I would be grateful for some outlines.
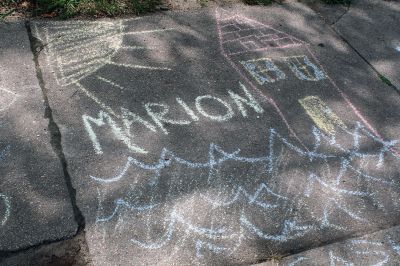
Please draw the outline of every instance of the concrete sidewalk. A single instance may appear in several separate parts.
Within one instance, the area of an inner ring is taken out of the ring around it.
[[[41,149],[49,148],[54,167],[48,160],[42,167],[37,162],[37,168],[48,175],[52,173],[54,185],[35,180],[32,184],[44,188],[54,205],[43,208],[55,218],[44,220],[29,218],[35,229],[50,228],[50,232],[28,240],[15,243],[17,224],[26,209],[17,204],[14,215],[5,216],[14,229],[6,231],[2,250],[6,251],[74,237],[77,231],[82,232],[89,249],[87,255],[94,265],[210,265],[253,264],[274,258],[287,257],[280,261],[282,265],[328,265],[331,261],[359,265],[395,265],[400,261],[398,223],[400,219],[399,144],[400,97],[396,89],[400,69],[395,68],[400,58],[387,56],[387,50],[377,51],[381,58],[391,58],[382,70],[353,44],[360,42],[351,30],[353,16],[351,9],[330,27],[313,10],[300,3],[289,1],[283,4],[266,7],[235,6],[228,8],[204,9],[193,12],[167,12],[134,19],[87,21],[30,21],[28,28],[38,67],[30,59],[30,72],[39,75],[34,95],[44,95],[49,135],[40,135]],[[31,194],[10,189],[1,182],[4,199]],[[399,9],[398,3],[380,6],[379,14]],[[4,263],[18,264],[18,254],[6,253]],[[400,34],[394,30],[382,35],[394,42],[400,39]],[[42,161],[41,152],[37,154],[16,153],[15,158],[26,156]],[[375,34],[363,26],[364,35]],[[58,175],[47,171],[47,167],[58,170]],[[42,115],[45,110],[41,107],[33,110]],[[25,34],[21,24],[14,30]],[[369,252],[369,259],[356,252]],[[17,88],[13,79],[7,79],[13,88]],[[372,41],[365,51],[376,46]],[[363,247],[347,248],[355,243]],[[10,114],[22,113],[15,108]],[[13,172],[9,167],[0,172]],[[364,6],[357,2],[357,9]],[[34,133],[35,127],[27,126]]]
[[[363,57],[381,74],[383,78],[389,80],[400,92],[400,77],[399,73],[400,65],[400,42],[398,26],[398,21],[400,21],[400,6],[398,1],[379,1],[357,0],[352,5],[351,9],[334,25],[337,30],[359,53]]]
[[[0,250],[4,252],[10,252],[41,244],[45,242],[73,237],[78,229],[75,221],[70,198],[61,164],[52,144],[54,140],[49,129],[49,121],[43,100],[42,92],[37,79],[35,66],[26,28],[24,23],[0,24],[0,130],[1,134],[0,147]]]
[[[398,265],[399,263],[400,249],[399,240],[400,232],[398,226],[385,230],[379,231],[373,234],[366,235],[361,238],[356,238],[327,245],[281,259],[278,263],[281,265],[295,265],[299,266],[304,265]],[[261,266],[276,265],[276,262],[266,262],[258,265]]]

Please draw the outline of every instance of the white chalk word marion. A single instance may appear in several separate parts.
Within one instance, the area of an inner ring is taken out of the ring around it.
[[[66,92],[77,90],[92,107],[77,114],[85,135],[84,143],[89,145],[91,164],[100,167],[86,170],[82,184],[93,193],[96,205],[90,197],[85,208],[91,247],[107,255],[138,253],[136,258],[152,258],[152,254],[168,254],[162,263],[177,262],[176,257],[190,255],[194,264],[207,264],[209,257],[233,258],[249,251],[249,243],[261,244],[262,248],[277,247],[284,249],[298,242],[307,247],[318,238],[324,241],[377,227],[377,216],[381,221],[393,216],[393,210],[400,210],[400,190],[397,167],[400,161],[399,140],[382,137],[330,77],[306,43],[289,34],[243,16],[223,10],[216,10],[214,44],[219,44],[219,69],[230,70],[231,79],[221,75],[227,82],[213,87],[210,77],[196,88],[182,89],[187,81],[195,82],[199,75],[206,72],[187,73],[181,69],[192,61],[182,48],[179,54],[169,52],[174,39],[196,32],[194,28],[185,26],[173,27],[178,22],[165,20],[165,27],[140,20],[98,21],[73,21],[66,23],[33,23],[32,32],[43,43],[50,70],[56,83]],[[387,237],[385,246],[382,242],[359,239],[346,242],[345,247],[354,258],[347,258],[338,250],[329,246],[322,254],[326,265],[356,265],[356,258],[367,258],[377,266],[392,263],[391,254],[400,254],[400,243]],[[0,192],[0,229],[9,226],[13,198]],[[18,95],[0,87],[0,113],[13,105]],[[286,265],[307,265],[314,262],[304,251]],[[10,146],[0,149],[0,163],[8,156]],[[169,80],[176,80],[188,74],[187,78],[172,88]],[[148,84],[156,93],[145,95]],[[116,94],[120,102],[105,97]],[[112,157],[110,166],[105,161]],[[62,117],[68,121],[76,118]]]
[[[108,66],[112,66],[122,69],[128,69],[132,71],[148,71],[152,73],[171,71],[172,69],[164,64],[146,64],[124,63],[118,61],[118,52],[123,51],[143,51],[150,52],[153,48],[145,46],[129,45],[124,45],[124,38],[128,36],[156,36],[165,32],[175,31],[175,28],[157,28],[139,31],[132,31],[132,28],[122,21],[98,21],[94,22],[84,21],[71,21],[66,25],[59,23],[49,24],[42,28],[36,23],[33,24],[33,32],[37,38],[43,42],[47,60],[55,79],[60,86],[73,86],[84,95],[90,99],[105,111],[113,116],[117,116],[115,112],[108,106],[94,92],[80,83],[86,78],[92,76],[106,85],[121,91],[129,90],[116,81],[108,79],[97,73],[101,69]]]
[[[121,114],[116,117],[109,113],[102,110],[98,113],[97,117],[93,117],[86,114],[82,116],[84,126],[93,145],[94,149],[97,154],[102,154],[103,150],[98,136],[96,132],[96,127],[105,127],[109,128],[114,136],[123,142],[130,151],[138,153],[147,153],[146,149],[134,143],[134,133],[130,131],[133,124],[141,126],[146,130],[156,133],[158,132],[162,134],[168,135],[169,131],[165,125],[188,126],[193,123],[203,121],[226,122],[238,115],[245,118],[248,117],[250,110],[256,114],[261,114],[265,111],[243,84],[239,83],[239,88],[240,92],[235,92],[229,89],[226,97],[228,100],[219,98],[211,95],[202,95],[189,102],[177,97],[175,106],[169,106],[164,103],[145,103],[143,106],[148,116],[142,117],[126,109],[121,108]],[[179,110],[187,117],[184,119],[175,119],[169,115],[171,107],[175,110]],[[211,104],[218,107],[219,113],[214,110],[211,112],[208,107]]]

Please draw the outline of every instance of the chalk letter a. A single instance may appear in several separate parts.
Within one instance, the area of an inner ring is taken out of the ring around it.
[[[164,124],[181,125],[186,125],[191,123],[193,121],[185,120],[173,120],[165,117],[169,111],[169,106],[165,104],[159,103],[145,103],[145,108],[148,114],[153,120],[155,124],[157,124],[164,133],[164,134],[168,135],[168,132],[164,125]]]
[[[157,131],[155,126],[145,120],[139,116],[124,108],[121,108],[123,122],[125,127],[126,133],[128,135],[131,137],[134,135],[130,133],[130,128],[133,123],[139,123],[146,127],[148,129],[153,132],[155,132]]]

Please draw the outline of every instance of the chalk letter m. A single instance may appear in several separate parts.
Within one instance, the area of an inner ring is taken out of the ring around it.
[[[111,129],[115,137],[120,140],[132,151],[138,153],[146,153],[148,152],[132,143],[129,135],[123,131],[111,117],[110,115],[103,111],[99,111],[98,118],[94,118],[88,115],[84,114],[82,117],[85,128],[93,144],[96,154],[103,154],[101,146],[98,140],[97,136],[92,127],[92,123],[99,127],[103,126],[107,124]]]

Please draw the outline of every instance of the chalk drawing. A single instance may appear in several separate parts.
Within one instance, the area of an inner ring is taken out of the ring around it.
[[[121,21],[105,22],[107,21],[98,21],[96,22],[71,22],[66,25],[55,23],[46,26],[40,31],[36,23],[34,26],[35,34],[42,40],[45,45],[45,51],[48,55],[49,61],[56,74],[57,81],[63,86],[74,84],[95,72],[104,66],[109,64],[129,68],[138,69],[161,70],[171,70],[170,68],[164,67],[148,66],[129,64],[119,64],[113,59],[117,52],[122,49],[143,49],[143,47],[132,46],[132,47],[123,45],[123,36],[130,35],[157,34],[156,33],[174,30],[173,28],[138,31],[132,31]]]
[[[244,92],[247,99],[237,94],[230,90],[228,92],[229,94],[236,104],[238,108],[242,114],[243,117],[247,117],[247,111],[244,105],[246,105],[252,108],[256,113],[261,114],[265,111],[263,109],[261,106],[242,83],[239,83],[240,87],[243,91]]]
[[[360,239],[355,239],[357,240],[351,240],[349,244],[347,245],[352,252],[356,255],[360,255],[363,259],[368,258],[371,264],[370,265],[376,266],[380,266],[385,265],[389,262],[390,258],[390,254],[387,253],[383,244],[383,242],[372,241]],[[376,261],[377,262],[372,264],[372,261]]]
[[[125,144],[128,148],[134,152],[141,153],[147,153],[147,151],[133,143],[132,144],[131,137],[127,130],[124,130],[120,127],[116,123],[109,114],[103,111],[99,111],[98,118],[94,118],[88,115],[84,114],[82,117],[85,128],[93,144],[96,154],[102,154],[103,152],[101,146],[98,140],[97,136],[92,127],[92,123],[99,127],[106,125],[110,127],[114,135]],[[150,129],[154,129],[149,123],[140,118],[141,117],[136,116],[136,121],[142,124]],[[133,121],[124,120],[126,121],[126,125],[130,125]]]
[[[173,210],[168,218],[169,222],[167,232],[164,239],[157,243],[144,243],[135,239],[131,239],[132,242],[144,248],[151,249],[158,249],[166,244],[171,240],[174,229],[176,223],[179,223],[185,226],[186,230],[188,230],[195,233],[195,234],[204,235],[210,238],[216,238],[221,236],[227,229],[223,228],[214,229],[198,227],[187,221],[174,210]]]
[[[168,135],[169,132],[165,125],[167,124],[181,126],[187,126],[194,122],[204,121],[204,118],[212,121],[225,122],[232,118],[235,114],[230,102],[225,101],[220,98],[210,95],[204,95],[194,98],[195,109],[189,106],[188,102],[178,97],[175,98],[179,108],[187,115],[187,120],[169,118],[170,106],[165,103],[144,103],[143,107],[154,124],[154,125],[138,115],[125,108],[121,108],[121,115],[102,104],[104,111],[100,111],[97,119],[86,114],[82,116],[85,129],[87,132],[97,154],[102,154],[101,144],[99,143],[97,135],[93,129],[92,124],[102,127],[107,124],[116,138],[122,141],[132,152],[147,153],[146,150],[132,143],[134,136],[130,129],[133,123],[139,124],[150,131],[156,133],[158,127],[162,133]],[[229,100],[237,107],[243,117],[248,117],[248,109],[253,109],[255,113],[260,114],[265,113],[262,107],[243,84],[239,82],[239,87],[242,93],[236,92],[229,90],[227,95]],[[218,105],[225,109],[223,114],[211,114],[207,107],[207,101]],[[125,88],[109,80],[100,77],[99,79],[119,89],[124,90]],[[90,98],[93,95],[88,94]]]
[[[3,193],[0,192],[0,227],[4,226],[7,222],[10,216],[11,212],[11,198]],[[12,145],[8,144],[4,147],[0,147],[0,163],[4,162],[9,155],[10,155],[11,146]],[[1,111],[6,109],[13,104],[14,100],[15,102],[16,95],[13,96],[15,96],[12,101],[8,103],[4,102],[5,106],[1,109],[0,110]],[[0,120],[0,128],[4,125]],[[0,100],[2,99],[3,95],[0,95]],[[10,92],[8,93],[12,94],[14,93]],[[4,91],[8,92],[7,90]]]
[[[1,149],[0,152],[0,162],[4,161],[6,157],[10,154],[10,151],[11,145],[6,145],[6,147]]]
[[[131,137],[135,136],[131,133],[130,129],[132,124],[135,123],[141,124],[143,126],[149,130],[153,132],[155,132],[157,131],[155,126],[142,118],[138,115],[131,112],[127,109],[123,108],[121,108],[123,124],[124,124],[126,134]]]
[[[320,81],[326,79],[340,95],[350,109],[367,128],[377,137],[383,140],[383,138],[352,103],[349,98],[335,83],[326,73],[321,65],[310,49],[308,44],[290,35],[259,22],[248,18],[236,13],[232,13],[220,8],[216,8],[216,15],[217,29],[220,45],[221,53],[252,91],[256,92],[263,100],[274,108],[293,137],[307,150],[307,147],[295,132],[282,109],[278,106],[277,99],[273,99],[268,93],[268,91],[258,88],[259,81],[267,81],[254,74],[261,74],[255,71],[251,72],[253,66],[248,65],[246,72],[242,71],[243,65],[242,60],[237,55],[241,54],[258,56],[258,51],[275,51],[295,50],[299,47],[304,48],[302,54],[288,57],[282,57],[286,63],[298,79],[306,81]],[[249,68],[251,76],[256,79],[257,85],[250,80],[247,74]]]
[[[313,265],[316,263],[319,265],[326,265],[321,261],[325,261],[323,259],[327,254],[328,260],[328,264],[332,266],[339,265],[369,265],[373,266],[394,265],[398,264],[388,264],[394,257],[391,256],[384,240],[380,242],[361,239],[352,239],[339,244],[334,244],[327,248],[317,250],[317,252],[310,255],[308,255],[306,251],[305,256],[296,257],[285,265],[296,265],[302,261],[308,260],[309,264],[305,263],[300,265]],[[337,255],[342,254],[344,255]]]
[[[10,197],[9,197],[2,193],[0,193],[0,202],[2,202],[3,203],[5,208],[4,213],[2,216],[0,212],[1,224],[1,226],[4,226],[9,218],[10,217],[11,209],[11,204]]]
[[[296,221],[284,220],[284,226],[281,233],[278,235],[270,235],[263,232],[249,221],[243,214],[240,218],[241,223],[246,227],[253,233],[257,235],[260,239],[272,240],[280,242],[286,242],[286,241],[300,237],[311,231],[316,229],[313,225],[297,225]]]
[[[113,109],[108,106],[103,102],[96,96],[86,88],[78,82],[75,84],[80,91],[84,93],[87,97],[94,101],[100,107],[106,112],[110,115],[111,115],[117,118],[120,118],[120,115],[115,112],[114,111]]]
[[[258,200],[258,197],[262,194],[267,194],[272,196],[278,199],[288,200],[289,199],[281,195],[275,193],[269,188],[267,184],[261,183],[258,187],[253,195],[247,191],[241,186],[237,186],[232,194],[231,193],[232,197],[225,201],[213,199],[204,194],[200,196],[214,207],[214,208],[222,206],[226,207],[235,203],[241,199],[241,198],[245,198],[249,204],[253,204],[259,206],[264,209],[269,210],[267,209],[278,208],[280,205]]]
[[[315,182],[319,183],[321,186],[327,189],[340,194],[345,194],[357,196],[373,196],[373,194],[365,192],[359,191],[354,191],[342,189],[338,188],[327,183],[322,180],[317,176],[315,174],[311,174],[308,178],[308,185],[305,194],[305,196],[309,197],[312,192],[312,188]]]
[[[286,57],[285,60],[289,66],[290,68],[296,76],[298,78],[302,80],[313,81],[317,81],[321,80],[325,78],[325,75],[322,70],[319,69],[316,65],[312,63],[306,55],[302,55],[300,56]]]
[[[165,206],[161,190],[156,189],[166,172],[175,167],[186,167],[182,171],[191,176],[191,170],[204,170],[205,175],[195,177],[192,185],[207,184],[203,191],[195,192],[194,201],[201,200],[213,210],[243,206],[232,224],[217,223],[212,226],[195,222],[174,207],[165,214],[163,221],[157,223],[165,225],[163,233],[151,241],[137,237],[129,239],[131,243],[141,248],[153,250],[165,247],[183,231],[192,244],[194,251],[199,258],[203,257],[205,251],[217,254],[231,254],[233,244],[221,243],[220,239],[225,239],[237,244],[238,239],[255,237],[268,241],[284,243],[290,240],[298,239],[321,229],[347,230],[346,225],[332,223],[330,218],[334,215],[344,214],[354,222],[364,225],[369,223],[357,206],[350,207],[341,201],[342,197],[375,198],[375,193],[364,190],[353,190],[341,187],[341,179],[348,171],[358,173],[358,178],[393,188],[398,185],[390,181],[391,177],[373,177],[363,172],[351,163],[366,157],[384,161],[386,157],[398,158],[389,147],[394,141],[382,141],[357,122],[354,130],[344,129],[354,144],[344,147],[331,135],[325,135],[316,127],[311,128],[315,139],[315,148],[311,151],[305,150],[283,137],[274,129],[270,130],[265,156],[242,156],[240,148],[229,152],[214,143],[209,144],[208,160],[198,162],[185,159],[165,148],[161,151],[159,159],[153,163],[148,163],[131,156],[118,169],[116,175],[109,177],[89,176],[96,184],[106,190],[113,184],[129,182],[129,172],[140,173],[140,177],[149,172],[147,184],[138,186],[135,192],[141,195],[152,195],[151,198],[143,201],[136,199],[131,202],[119,197],[114,200],[112,209],[106,212],[99,207],[96,223],[104,226],[122,219],[126,212],[135,213],[153,222],[152,213],[159,213]],[[270,232],[252,216],[256,213],[264,213],[268,218],[275,211],[292,205],[292,199],[275,190],[269,182],[278,160],[278,152],[284,146],[297,155],[311,162],[318,160],[322,162],[335,161],[341,163],[340,169],[337,174],[341,177],[330,176],[329,183],[313,172],[305,180],[306,186],[304,197],[311,198],[317,185],[321,188],[317,192],[325,191],[328,195],[321,204],[321,215],[315,218],[314,223],[297,221],[298,217],[282,217],[279,231]],[[220,181],[224,173],[219,170],[225,165],[234,163],[245,163],[257,169],[262,169],[261,176],[250,174],[252,190],[238,182],[246,177],[246,172],[239,176],[226,176],[226,181],[237,180],[227,185],[219,185],[219,189],[213,191],[212,186]],[[360,149],[360,140],[367,138],[373,141],[374,151],[364,152]],[[320,152],[319,148],[325,140],[332,148],[342,152],[329,154]],[[336,263],[350,263],[331,253],[330,260]],[[176,187],[185,187],[185,178],[177,176]],[[365,250],[381,257],[381,262],[387,261],[386,254]],[[102,206],[104,200],[99,198],[99,206]],[[366,244],[363,242],[355,242],[352,244]],[[171,191],[171,187],[163,191]],[[136,178],[133,184],[137,184]],[[251,211],[245,212],[251,207]]]
[[[282,243],[298,239],[321,229],[347,230],[342,220],[333,224],[332,218],[339,213],[345,215],[352,223],[364,225],[369,223],[361,206],[347,206],[345,198],[377,200],[378,193],[368,186],[361,188],[343,184],[344,177],[355,176],[361,182],[391,189],[396,187],[395,177],[371,175],[359,165],[366,159],[371,160],[379,168],[384,166],[387,158],[398,161],[400,157],[394,150],[397,140],[385,140],[373,128],[329,77],[306,46],[305,54],[287,57],[279,57],[283,66],[270,56],[249,60],[249,52],[285,49],[302,46],[306,44],[294,37],[263,24],[238,15],[225,14],[217,12],[217,25],[222,54],[243,80],[238,84],[242,94],[228,89],[226,97],[211,95],[201,95],[191,100],[174,96],[178,108],[184,116],[173,117],[173,107],[163,102],[147,102],[142,105],[148,116],[143,117],[125,108],[117,112],[101,100],[81,82],[92,75],[105,86],[123,91],[130,90],[114,80],[101,76],[97,70],[109,65],[122,68],[158,73],[173,70],[169,66],[157,64],[134,64],[118,63],[115,58],[117,52],[123,50],[144,50],[150,47],[123,45],[123,38],[127,35],[156,34],[175,29],[159,29],[131,32],[125,26],[123,22],[73,22],[69,25],[54,24],[40,31],[36,28],[37,35],[45,44],[45,51],[59,84],[63,86],[75,86],[101,108],[96,117],[84,113],[82,120],[96,154],[103,154],[103,147],[98,135],[107,130],[134,154],[123,160],[115,175],[104,177],[90,174],[89,179],[97,186],[99,203],[97,209],[96,226],[123,228],[123,224],[131,222],[142,226],[146,232],[144,237],[133,230],[127,231],[130,245],[151,250],[161,249],[174,241],[174,253],[189,242],[198,258],[202,258],[207,251],[216,254],[231,254],[240,247],[242,240],[258,238],[273,243]],[[147,154],[147,148],[135,143],[136,136],[132,126],[138,126],[152,134],[170,134],[168,125],[185,126],[204,121],[227,122],[235,116],[235,111],[243,117],[248,117],[250,108],[257,114],[263,114],[264,110],[257,99],[271,104],[279,115],[291,134],[290,138],[282,136],[276,128],[271,128],[265,139],[265,147],[261,155],[244,155],[239,148],[228,151],[217,144],[210,142],[205,160],[192,161],[167,148],[162,149],[158,159],[151,163],[140,158],[140,154]],[[346,126],[318,95],[307,96],[298,101],[315,124],[309,133],[315,139],[311,150],[303,144],[275,100],[256,86],[285,81],[290,73],[302,82],[328,80],[360,120]],[[294,197],[282,191],[272,181],[280,172],[279,165],[285,163],[283,148],[306,163],[324,165],[328,170],[331,164],[339,167],[339,171],[321,174],[312,168],[307,173],[296,176],[304,181],[304,190]],[[205,221],[195,220],[169,198],[175,187],[183,188],[176,190],[173,199],[177,202],[185,197],[184,186],[192,187],[193,194],[187,200],[189,209],[204,204],[213,216]],[[326,194],[325,201],[317,206],[303,206],[312,215],[312,221],[303,222],[293,214],[296,197],[306,200],[317,196],[316,191]],[[285,214],[276,225],[276,230],[272,231],[268,223],[259,220],[253,215],[261,215],[266,218],[275,217],[278,210],[285,210]],[[354,251],[360,255],[376,254],[383,257],[377,265],[383,265],[389,259],[379,251],[365,249]],[[330,251],[330,263],[354,265]],[[214,213],[232,211],[232,222],[226,221]],[[124,191],[114,197],[111,186],[124,184]],[[222,170],[229,166],[240,170],[228,175]],[[345,135],[350,143],[342,144],[338,134]],[[364,148],[361,141],[367,141],[371,149]],[[154,236],[152,225],[158,223],[158,229]],[[309,258],[301,257],[292,263],[297,263]],[[134,182],[130,181],[132,171],[136,176]],[[160,189],[163,185],[167,186],[166,192]],[[247,164],[243,169],[238,164]],[[169,172],[176,168],[181,171]]]
[[[286,76],[283,71],[282,71],[275,65],[271,59],[267,58],[261,58],[261,59],[242,61],[240,62],[245,68],[254,78],[261,85],[265,83],[265,82],[270,83],[274,82],[278,80],[282,80],[286,78]]]
[[[222,163],[228,160],[233,160],[241,162],[255,163],[262,162],[267,163],[266,171],[272,172],[274,166],[272,162],[274,161],[274,146],[277,140],[281,141],[285,146],[299,155],[307,158],[311,161],[315,159],[319,159],[338,158],[342,163],[341,170],[339,175],[343,175],[343,171],[348,169],[356,171],[361,175],[362,172],[350,166],[349,161],[359,158],[363,158],[367,156],[372,157],[377,157],[382,160],[385,153],[391,155],[395,158],[400,159],[389,148],[394,145],[394,141],[382,142],[375,137],[359,124],[353,134],[349,133],[353,139],[354,146],[348,149],[341,147],[340,144],[335,142],[333,138],[330,139],[322,134],[315,127],[313,130],[316,141],[316,149],[320,144],[320,138],[328,139],[333,147],[338,148],[344,152],[340,155],[332,155],[321,153],[315,151],[306,151],[297,146],[292,144],[273,129],[270,130],[269,141],[268,146],[270,150],[265,157],[243,157],[239,155],[240,149],[232,153],[228,153],[222,150],[218,145],[210,144],[209,162],[203,163],[190,162],[177,156],[172,152],[166,149],[162,149],[159,162],[153,165],[149,164],[145,164],[132,157],[128,157],[128,159],[120,174],[112,178],[104,179],[91,177],[97,181],[102,182],[109,182],[105,180],[119,181],[126,173],[130,165],[135,165],[147,170],[159,170],[171,164],[174,158],[179,163],[192,168],[212,168],[217,163]],[[358,140],[361,134],[370,137],[380,145],[382,146],[378,154],[372,154],[359,151]],[[368,179],[385,184],[393,184],[380,178],[374,177],[365,174],[362,176]],[[345,193],[362,196],[366,196],[367,194],[337,189],[331,187],[330,189]],[[312,183],[316,180],[323,185],[330,187],[324,183],[316,176],[312,175],[308,178]],[[213,154],[215,152],[221,153],[222,157],[215,161]],[[312,189],[308,189],[305,195],[310,195]],[[104,117],[98,119],[104,124]],[[103,114],[106,119],[110,117]],[[99,125],[98,121],[92,121]],[[163,159],[168,156],[168,160]],[[341,181],[338,179],[337,183]]]
[[[164,124],[181,125],[187,125],[191,123],[191,121],[189,120],[175,120],[168,118],[164,117],[169,113],[169,106],[165,104],[161,103],[145,103],[145,108],[148,114],[153,120],[155,124],[159,126],[162,131],[166,134],[168,134],[168,130],[165,128]]]
[[[10,197],[9,197],[4,194],[0,192],[0,206],[4,205],[4,211],[3,215],[0,211],[0,218],[1,226],[4,226],[6,223],[10,215],[11,209],[11,204]],[[0,152],[0,162],[3,162],[8,155],[9,157],[11,145],[7,145],[6,147],[1,149]]]
[[[334,255],[335,254],[331,251],[329,251],[330,265],[330,266],[334,266],[338,264],[336,263],[339,263],[345,266],[354,266],[354,263],[344,259],[338,256]]]
[[[297,78],[301,80],[312,81],[317,81],[325,79],[325,75],[322,70],[312,63],[306,55],[302,55],[298,56],[270,58],[266,58],[254,59],[240,62],[244,67],[259,84],[262,85],[267,82],[268,83],[272,83],[277,81],[286,79],[286,74],[278,67],[274,61],[284,61],[288,65],[290,70],[294,73]]]
[[[245,73],[241,71],[240,63],[232,57],[233,55],[245,53],[253,51],[260,51],[272,49],[284,49],[284,48],[301,46],[303,42],[294,37],[261,23],[247,18],[237,14],[232,14],[223,9],[216,9],[216,15],[217,29],[221,52],[225,58],[244,81],[249,84],[251,89],[255,91],[263,100],[272,105],[292,135],[301,143],[303,147],[306,147],[292,128],[281,110],[274,99],[256,87],[247,77]]]
[[[215,245],[211,243],[203,242],[205,241],[198,240],[196,243],[196,256],[198,257],[202,257],[203,255],[201,252],[202,249],[209,249],[207,250],[214,252],[212,253],[218,254],[225,253],[223,252],[229,249]]]
[[[328,134],[333,134],[336,127],[340,127],[346,129],[346,125],[344,123],[318,96],[308,96],[298,100],[301,105],[305,110],[306,112],[318,127],[323,131]]]
[[[303,42],[285,33],[281,32],[261,23],[254,21],[236,14],[223,15],[224,11],[222,8],[222,12],[217,12],[217,20],[219,23],[219,29],[222,37],[221,42],[224,50],[229,55],[244,53],[251,51],[259,51],[271,49],[281,49],[289,47],[293,47],[301,45]]]
[[[193,121],[199,121],[199,118],[195,113],[181,98],[177,97],[176,100],[183,108],[185,111],[190,117]]]
[[[308,258],[301,256],[303,257],[299,257],[297,258],[293,261],[287,264],[287,266],[294,266],[303,261],[308,259]]]
[[[219,98],[215,97],[211,95],[204,95],[196,98],[195,103],[196,101],[196,107],[199,113],[206,117],[216,121],[222,121],[220,122],[226,121],[230,119],[234,116],[234,113],[231,106],[226,102]],[[220,105],[224,106],[226,110],[226,113],[222,115],[217,115],[208,113],[206,108],[204,108],[202,103],[206,100],[220,103]]]
[[[46,53],[59,82],[63,85],[75,84],[80,90],[100,106],[103,110],[116,117],[120,116],[79,82],[104,66],[110,64],[126,68],[143,69],[151,71],[168,71],[173,69],[165,66],[154,66],[116,63],[113,58],[117,51],[128,48],[137,49],[147,49],[139,45],[130,47],[122,44],[124,35],[133,35],[156,34],[164,32],[176,30],[172,28],[162,29],[153,29],[131,32],[123,21],[111,22],[102,21],[98,23],[90,22],[74,22],[69,25],[55,23],[39,30],[37,24],[34,25],[35,34],[43,41]],[[221,47],[224,55],[247,82],[249,81],[229,56],[239,53],[245,53],[255,51],[273,49],[283,49],[305,45],[305,43],[292,36],[261,23],[236,14],[230,14],[223,10],[217,13],[217,21]],[[305,55],[286,58],[288,63],[297,76],[305,80],[319,80],[324,78],[324,72]],[[274,100],[264,93],[260,92],[262,98],[271,104],[281,117],[292,135],[302,143],[299,139]],[[354,111],[375,135],[380,136],[359,113],[341,91],[337,88]],[[113,82],[112,86],[119,88],[117,83]],[[254,85],[250,84],[251,89],[257,89]],[[191,116],[192,120],[196,118]]]
[[[328,257],[328,264],[332,266],[339,265],[344,265],[348,266],[357,265],[364,265],[379,266],[386,265],[391,261],[391,257],[386,248],[383,244],[385,242],[380,242],[372,241],[361,239],[354,239],[356,240],[345,241],[342,245],[336,246],[338,244],[334,244],[327,251],[323,250],[318,250],[317,257],[314,253],[309,257],[302,256],[300,257],[296,257],[290,262],[284,265],[296,265],[304,260],[308,260],[309,264],[321,264],[326,253]],[[345,257],[337,254],[343,254],[343,251],[345,251]],[[368,264],[364,263],[368,262]]]
[[[96,76],[98,79],[106,83],[107,83],[113,87],[117,88],[121,90],[127,90],[126,88],[118,84],[117,83],[110,80],[102,77],[100,76]]]
[[[147,205],[141,206],[133,205],[121,198],[117,198],[119,199],[115,200],[115,208],[111,215],[104,217],[98,217],[96,218],[96,222],[106,222],[112,220],[118,212],[120,208],[125,207],[131,210],[142,211],[150,210],[158,205]]]
[[[398,243],[397,243],[391,239],[389,239],[389,243],[394,251],[400,256],[400,244]]]
[[[9,90],[0,87],[0,112],[6,110],[14,104],[18,97],[19,96],[15,93]]]
[[[137,46],[127,46],[123,44],[123,37],[130,35],[153,35],[168,31],[176,30],[172,28],[157,29],[138,31],[132,31],[122,20],[110,22],[103,21],[99,22],[72,22],[67,25],[60,23],[49,24],[39,30],[38,24],[34,24],[33,29],[35,36],[43,42],[47,60],[54,73],[57,83],[62,86],[74,86],[85,95],[95,102],[101,108],[110,115],[120,119],[120,114],[118,114],[81,83],[82,80],[95,73],[100,69],[108,65],[111,65],[123,68],[145,71],[171,71],[172,69],[165,66],[145,65],[118,63],[115,57],[118,52],[122,50],[149,50],[149,47]],[[122,90],[127,90],[116,82],[100,76],[96,74],[96,78],[110,86]]]
[[[107,179],[91,176],[94,181],[103,184],[108,184],[120,181],[124,176],[126,172],[131,165],[135,165],[145,170],[154,171],[156,175],[160,175],[160,171],[167,168],[173,163],[178,163],[186,166],[190,168],[202,168],[209,171],[208,179],[212,180],[217,177],[214,175],[215,169],[226,161],[239,160],[245,162],[252,161],[251,158],[242,158],[238,156],[238,151],[231,153],[226,152],[216,145],[210,145],[209,162],[201,163],[191,162],[178,157],[168,150],[164,149],[157,164],[146,164],[130,157],[121,174],[112,178]],[[185,227],[185,230],[199,236],[206,237],[207,239],[232,238],[239,238],[240,234],[229,232],[223,227],[213,229],[195,225],[182,216],[174,209],[170,214],[166,216],[165,221],[168,222],[164,235],[156,242],[146,242],[136,239],[132,239],[131,242],[143,248],[150,249],[156,249],[161,248],[171,241],[176,230],[177,225]],[[211,203],[214,207],[232,205],[238,202],[242,199],[250,205],[258,206],[265,209],[274,208],[274,203],[265,202],[261,198],[262,195],[271,195],[278,200],[286,200],[286,198],[275,193],[266,184],[262,184],[253,192],[249,192],[239,186],[232,196],[228,196],[228,200],[222,202],[222,200],[213,198],[206,194],[202,195],[203,199],[207,202]],[[195,247],[197,255],[201,258],[203,249],[216,253],[224,251],[229,251],[227,247],[222,247],[216,244],[204,241],[199,239],[195,239]],[[285,237],[296,237],[292,234],[298,233],[299,228],[296,228],[294,224],[287,222],[284,226],[281,235],[271,235],[271,240],[278,241],[283,241]],[[98,222],[109,221],[117,215],[121,204],[114,207],[115,208],[111,215],[106,215],[106,218],[97,219]],[[141,212],[149,211],[157,205],[149,206],[149,210],[145,209],[146,204],[141,204]],[[254,163],[259,160],[255,159]],[[247,224],[243,225],[249,226],[248,222]],[[252,230],[255,230],[253,226]]]
[[[342,204],[337,200],[333,198],[329,199],[327,199],[327,203],[324,204],[323,212],[323,216],[321,220],[320,218],[321,224],[321,228],[333,228],[339,230],[346,230],[346,227],[331,223],[329,218],[331,214],[331,213],[334,209],[339,210],[347,215],[354,220],[360,223],[367,224],[368,224],[368,220],[358,215],[352,210],[349,209],[349,208]]]

